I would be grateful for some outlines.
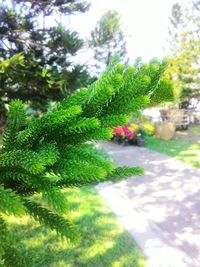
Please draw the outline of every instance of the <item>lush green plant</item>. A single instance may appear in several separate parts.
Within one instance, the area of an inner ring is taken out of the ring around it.
[[[173,98],[171,82],[162,78],[167,63],[154,60],[149,64],[140,64],[133,67],[125,67],[121,65],[111,65],[98,80],[86,89],[83,89],[59,103],[52,111],[40,117],[31,120],[27,119],[22,102],[18,100],[12,102],[9,109],[6,129],[3,140],[3,145],[0,149],[0,212],[19,216],[27,213],[38,221],[71,241],[75,241],[80,238],[76,227],[68,220],[61,215],[67,208],[67,204],[61,188],[79,186],[96,183],[110,179],[115,180],[141,173],[141,168],[134,168],[118,167],[102,153],[96,149],[94,145],[87,141],[109,140],[113,134],[112,127],[125,124],[129,114],[147,106],[151,106]],[[0,216],[0,252],[5,265],[10,266],[9,261],[14,261],[13,257],[16,257],[12,244],[8,238],[6,226],[2,216]],[[37,193],[42,193],[43,203],[35,201],[29,197]]]

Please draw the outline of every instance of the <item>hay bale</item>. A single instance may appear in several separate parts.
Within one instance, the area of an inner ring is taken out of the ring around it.
[[[160,139],[165,140],[170,140],[174,137],[176,128],[175,124],[171,122],[159,122],[155,123],[155,136]]]

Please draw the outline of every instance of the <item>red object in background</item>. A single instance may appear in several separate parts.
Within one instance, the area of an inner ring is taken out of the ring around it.
[[[131,132],[127,126],[125,126],[124,125],[123,130],[125,134],[125,135],[129,135]]]
[[[134,132],[129,129],[128,126],[117,126],[119,127],[115,127],[113,128],[115,136],[122,137],[120,136],[126,137],[127,137],[127,138],[129,141],[134,139],[137,135],[137,133],[139,132],[135,131]]]
[[[120,126],[118,127],[114,127],[114,132],[116,136],[124,136],[125,134],[123,129],[124,128]]]
[[[131,132],[128,137],[128,139],[129,141],[133,139],[137,136],[137,132]]]

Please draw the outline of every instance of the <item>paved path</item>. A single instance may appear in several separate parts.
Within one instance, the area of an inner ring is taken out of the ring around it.
[[[118,217],[122,224],[131,234],[147,256],[150,267],[200,267],[200,170],[194,168],[178,160],[159,153],[150,151],[144,148],[134,147],[125,147],[109,143],[103,143],[98,145],[109,153],[119,165],[138,166],[143,166],[145,169],[145,175],[131,178],[115,183],[109,182],[100,184],[96,187],[99,193]]]

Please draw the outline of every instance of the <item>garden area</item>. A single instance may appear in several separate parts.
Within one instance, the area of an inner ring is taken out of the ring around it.
[[[195,167],[200,168],[200,125],[189,125],[187,129],[185,130],[179,128],[174,131],[174,135],[168,140],[163,139],[157,136],[156,136],[154,124],[149,121],[145,116],[142,116],[139,123],[129,123],[129,125],[114,128],[114,136],[112,139],[113,142],[119,145],[126,146],[136,146],[148,148],[148,149],[162,153],[181,160]],[[160,122],[159,125],[163,125]]]
[[[177,131],[175,135],[174,139],[168,141],[162,140],[160,140],[152,136],[153,137],[147,137],[146,143],[145,147],[152,150],[171,156],[181,160],[187,163],[192,165],[193,167],[200,168],[200,127],[198,124],[197,126],[193,126],[189,127],[189,129],[185,131]]]
[[[0,1],[0,249],[0,267],[146,267],[160,257],[158,252],[153,252],[155,240],[161,240],[166,230],[171,239],[168,245],[179,249],[187,254],[188,250],[183,248],[178,233],[171,231],[171,225],[177,224],[184,231],[191,228],[190,234],[198,228],[196,206],[198,202],[198,196],[188,200],[193,194],[193,183],[198,184],[197,178],[200,165],[200,91],[197,68],[193,67],[199,64],[194,59],[199,43],[192,39],[195,30],[191,28],[191,32],[180,26],[180,16],[186,21],[193,10],[199,11],[199,3],[195,0],[192,8],[175,3],[170,6],[171,17],[169,24],[170,53],[161,58],[153,54],[150,60],[132,57],[122,14],[116,10],[122,10],[122,1],[118,9],[114,0],[112,9],[105,8],[98,14],[100,2],[76,0],[52,1],[14,0],[12,1]],[[194,220],[185,225],[178,222],[183,220],[181,213],[174,208],[180,204],[179,194],[184,196],[181,202]],[[197,241],[194,245],[196,254],[191,256],[200,260],[200,245]],[[188,20],[189,24],[199,28],[198,18],[196,14],[194,21]],[[144,215],[145,223],[140,223],[140,211]],[[187,186],[187,173],[191,179],[191,185]],[[154,267],[169,267],[155,263]],[[183,267],[200,267],[192,264]],[[91,27],[84,29],[84,22]],[[159,111],[157,115],[153,114],[153,110]],[[191,203],[194,209],[188,210]],[[189,224],[194,221],[194,228]],[[175,33],[181,28],[183,32]],[[161,243],[165,244],[165,237]]]

